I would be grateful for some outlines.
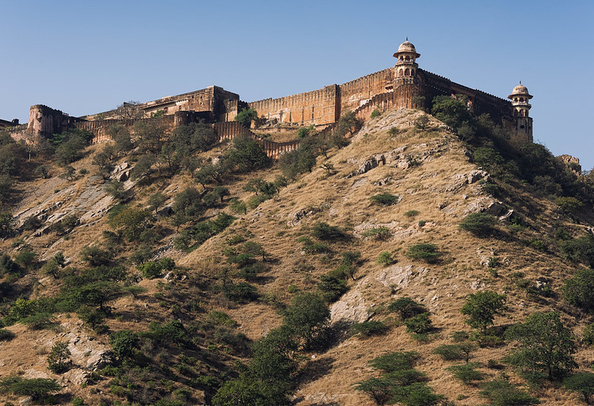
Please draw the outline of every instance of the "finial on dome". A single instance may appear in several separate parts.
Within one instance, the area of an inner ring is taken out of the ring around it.
[[[408,41],[408,38],[407,35],[405,40]]]

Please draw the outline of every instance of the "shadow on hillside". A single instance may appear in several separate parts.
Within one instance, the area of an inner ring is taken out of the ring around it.
[[[308,360],[300,371],[297,380],[299,385],[303,385],[314,381],[321,378],[326,375],[330,372],[335,361],[335,359],[331,357],[328,358]]]

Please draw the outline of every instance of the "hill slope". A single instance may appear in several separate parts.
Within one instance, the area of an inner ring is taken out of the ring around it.
[[[366,123],[345,148],[330,150],[327,158],[319,156],[315,168],[244,214],[233,213],[237,220],[190,252],[173,248],[179,227],[163,214],[151,227],[164,230],[159,241],[152,246],[151,260],[173,257],[177,268],[156,278],[146,278],[128,261],[138,250],[138,243],[125,243],[114,250],[109,267],[125,266],[125,274],[117,283],[143,288],[132,295],[122,291],[106,300],[112,311],[102,323],[112,333],[122,330],[141,332],[142,343],[137,349],[149,359],[137,356],[110,373],[90,373],[105,363],[111,345],[103,330],[84,327],[74,311],[55,311],[53,330],[31,330],[18,323],[8,327],[17,337],[0,344],[1,375],[19,374],[26,378],[47,377],[58,379],[68,392],[92,404],[126,399],[144,404],[163,397],[187,404],[209,403],[217,387],[241,370],[236,363],[249,361],[248,345],[284,323],[278,312],[302,292],[319,292],[319,279],[344,263],[344,253],[356,253],[346,291],[330,301],[330,320],[335,334],[326,349],[300,351],[299,371],[294,375],[295,405],[370,405],[374,403],[365,393],[355,390],[355,384],[376,375],[368,362],[390,351],[416,351],[421,354],[415,368],[423,372],[434,391],[462,406],[485,403],[477,385],[464,385],[444,368],[457,364],[431,352],[439,346],[452,343],[452,333],[471,330],[460,311],[468,294],[489,290],[506,295],[509,310],[494,320],[498,328],[521,322],[536,311],[561,310],[565,324],[579,333],[587,319],[560,298],[561,288],[577,266],[564,260],[552,235],[561,226],[577,237],[583,227],[570,221],[550,199],[534,196],[519,185],[509,186],[504,203],[486,193],[483,184],[491,175],[469,161],[469,147],[432,116],[422,130],[416,124],[423,111],[392,110]],[[74,164],[75,169],[91,168],[76,180],[53,178],[26,184],[27,192],[14,210],[18,225],[41,213],[45,224],[2,242],[2,249],[14,258],[26,244],[45,262],[61,251],[77,272],[90,266],[79,254],[84,246],[110,247],[103,233],[114,229],[107,223],[109,210],[115,203],[88,157]],[[14,285],[5,302],[4,316],[9,315],[18,296],[36,299],[64,294],[65,280],[45,275],[39,265],[31,267],[22,278],[8,282]],[[226,287],[239,285],[242,269],[228,260],[247,241],[257,242],[265,252],[257,273],[245,279],[258,289],[259,299],[229,296]],[[196,183],[187,175],[160,176],[148,186],[128,181],[124,184],[134,195],[128,206],[146,208],[148,197],[159,191],[167,196],[162,206],[172,205],[177,194]],[[512,367],[499,364],[512,346],[508,343],[475,348],[470,355],[487,382],[506,374],[513,383],[528,388]],[[429,334],[412,335],[388,305],[401,297],[409,297],[428,309],[433,327]],[[257,177],[272,182],[281,171],[277,167],[233,176],[225,183],[232,197],[247,201],[254,193],[243,190],[248,181]],[[467,214],[485,212],[499,218],[493,235],[481,239],[458,227]],[[48,371],[45,356],[58,341],[68,341],[74,365],[63,375]],[[532,393],[548,405],[575,405],[578,396],[546,382]],[[348,325],[379,320],[390,328],[383,334],[366,337],[349,333]],[[408,256],[410,246],[433,243],[442,255],[435,264]],[[80,223],[61,235],[44,227],[68,215],[75,215]],[[314,238],[316,227],[323,223],[338,227],[343,236],[326,240]],[[580,368],[586,370],[593,350],[583,345],[575,356]],[[213,220],[221,212],[231,213],[228,205],[208,209],[202,218]],[[183,333],[158,333],[157,327],[175,326],[175,319],[183,324]],[[111,176],[113,180],[127,171],[128,158],[123,158]],[[216,159],[228,147],[223,145],[203,154]],[[384,265],[376,262],[387,251],[393,261]],[[383,204],[379,196],[397,196],[393,204]],[[308,247],[312,242],[324,246],[318,250]],[[237,323],[229,322],[219,312],[224,312]],[[548,295],[535,287],[546,285]]]

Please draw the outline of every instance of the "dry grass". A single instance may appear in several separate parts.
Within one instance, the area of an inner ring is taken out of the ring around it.
[[[270,269],[257,287],[266,300],[241,306],[221,302],[215,305],[240,323],[240,331],[252,339],[257,339],[281,324],[282,319],[270,302],[277,301],[289,303],[293,295],[288,291],[291,285],[301,291],[315,290],[318,277],[337,266],[343,251],[361,251],[363,262],[350,285],[351,289],[334,308],[334,318],[349,317],[349,309],[364,309],[373,320],[384,320],[391,316],[381,309],[397,297],[408,296],[424,304],[430,310],[436,333],[429,343],[423,344],[413,340],[403,326],[392,328],[386,335],[365,339],[347,338],[323,354],[311,354],[309,369],[326,371],[303,383],[298,390],[299,405],[329,404],[352,405],[371,405],[370,400],[353,388],[354,384],[371,376],[368,361],[386,352],[401,350],[421,352],[422,359],[417,368],[427,374],[434,389],[453,401],[460,394],[468,397],[455,402],[459,405],[475,405],[484,403],[477,386],[464,386],[443,369],[453,364],[430,353],[436,346],[449,343],[452,332],[468,329],[460,312],[466,295],[480,289],[490,289],[507,295],[511,311],[495,321],[498,326],[522,321],[531,312],[558,308],[559,302],[549,298],[537,303],[514,284],[513,272],[522,272],[529,281],[544,275],[552,280],[552,287],[556,292],[573,270],[557,256],[532,249],[512,239],[478,239],[457,228],[462,217],[493,201],[476,185],[463,182],[468,173],[476,168],[465,156],[465,146],[431,117],[429,131],[419,132],[413,123],[423,112],[397,109],[369,121],[345,149],[331,151],[328,158],[337,172],[330,177],[319,167],[325,159],[320,157],[314,170],[282,190],[279,195],[237,219],[232,226],[189,254],[175,253],[176,260],[190,276],[214,278],[226,265],[222,252],[229,237],[235,234],[249,235],[271,254]],[[171,316],[152,299],[157,290],[156,281],[142,281],[148,291],[137,300],[127,297],[114,303],[122,318],[110,321],[111,328],[145,329],[149,320],[162,320]],[[1,375],[20,369],[46,371],[44,358],[36,354],[49,338],[18,331],[21,337],[0,347]],[[91,227],[77,227],[68,240],[50,235],[24,238],[43,258],[61,250],[75,262],[81,248],[100,240],[101,231],[109,228],[103,216]],[[318,220],[341,227],[354,237],[348,241],[330,243],[332,255],[306,255],[297,241]],[[25,198],[19,210],[52,202],[55,188],[75,190],[71,202],[83,191],[84,179],[74,183],[54,179],[35,183],[36,193]],[[429,264],[408,259],[405,254],[407,247],[422,242],[435,243],[445,255],[439,264]],[[172,195],[193,183],[187,176],[177,176],[170,181],[157,184],[138,196],[141,203],[157,190]],[[247,200],[251,194],[241,190],[250,176],[261,176],[271,182],[280,171],[273,169],[237,178],[229,187],[232,196]],[[575,397],[567,392],[546,388],[537,395],[548,405],[575,405]],[[501,360],[508,348],[478,348],[471,360],[485,365],[489,359]],[[398,195],[401,199],[395,206],[373,206],[368,197],[383,192]],[[363,237],[362,232],[373,227],[387,227],[393,236],[383,242]],[[347,177],[367,160],[383,155],[386,162],[363,174]],[[556,210],[551,203],[523,195],[522,200],[531,199],[545,218]],[[397,262],[388,268],[376,264],[377,258],[382,251],[389,251]],[[580,349],[577,360],[584,369],[594,354],[591,349]],[[498,277],[493,276],[483,262],[490,257],[497,257],[501,264],[497,269]],[[30,357],[17,357],[17,343],[28,346]],[[548,230],[529,217],[528,222],[536,228],[533,236]],[[565,316],[569,324],[581,330],[585,322]],[[144,317],[139,322],[132,319],[136,309],[142,310]],[[482,367],[490,380],[500,372]],[[404,216],[411,209],[420,213],[412,217]],[[392,136],[388,131],[398,127],[398,135]],[[76,165],[90,165],[88,157]],[[299,221],[294,215],[299,212],[306,213]],[[504,372],[515,377],[509,366]],[[348,311],[337,311],[339,305]],[[209,153],[214,157],[220,150]]]

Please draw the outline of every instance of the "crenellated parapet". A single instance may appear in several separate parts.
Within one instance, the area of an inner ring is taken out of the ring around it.
[[[354,111],[359,118],[368,119],[374,110],[384,111],[393,108],[430,108],[433,97],[442,95],[449,96],[464,95],[476,115],[489,114],[492,119],[506,128],[511,136],[508,141],[517,143],[532,142],[532,119],[528,114],[531,106],[528,102],[532,97],[523,85],[516,86],[508,100],[453,82],[446,78],[419,68],[417,60],[420,56],[413,44],[406,39],[394,54],[396,61],[394,66],[339,85],[333,84],[317,90],[278,98],[271,98],[244,103],[237,94],[216,86],[178,95],[138,104],[123,103],[118,109],[78,118],[74,118],[43,105],[36,105],[31,107],[27,132],[36,136],[46,136],[60,132],[69,126],[86,129],[94,133],[96,143],[107,139],[107,129],[116,122],[129,127],[137,120],[161,120],[166,128],[171,129],[193,122],[202,121],[208,123],[226,123],[220,127],[224,138],[239,131],[232,122],[237,114],[244,108],[254,108],[260,119],[271,125],[308,126],[328,127],[337,122],[346,111]]]

